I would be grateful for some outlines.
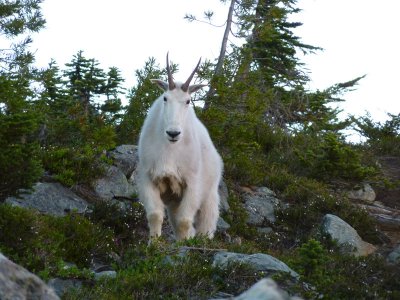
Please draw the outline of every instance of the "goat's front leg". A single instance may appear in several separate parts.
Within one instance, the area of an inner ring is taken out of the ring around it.
[[[139,187],[139,200],[143,203],[146,213],[150,234],[150,240],[157,237],[161,236],[161,232],[164,215],[164,204],[161,199],[159,189],[155,186],[153,182],[146,178],[147,179],[142,180]]]
[[[185,239],[195,236],[195,230],[193,226],[195,216],[199,208],[199,198],[197,190],[188,186],[183,195],[182,201],[178,207],[174,211],[174,219],[176,240],[180,240]]]

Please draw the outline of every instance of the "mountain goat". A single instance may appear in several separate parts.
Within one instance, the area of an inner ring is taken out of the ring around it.
[[[142,127],[139,140],[138,186],[140,199],[145,208],[150,234],[150,240],[161,235],[162,225],[166,208],[176,239],[180,240],[192,237],[196,234],[202,234],[213,238],[219,214],[219,201],[218,186],[221,179],[223,164],[221,158],[213,144],[206,128],[196,116],[192,106],[190,94],[204,87],[204,85],[189,85],[199,65],[200,61],[185,83],[174,82],[171,72],[167,54],[167,64],[168,82],[153,78],[152,82],[159,86],[164,92],[152,105]]]

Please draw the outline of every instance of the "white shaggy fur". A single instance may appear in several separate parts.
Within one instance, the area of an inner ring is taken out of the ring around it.
[[[186,91],[182,90],[183,84],[173,82],[173,89],[168,88],[169,83],[159,80],[151,80],[165,91],[154,103],[149,111],[141,131],[139,142],[139,154],[138,177],[139,196],[145,208],[150,232],[150,239],[160,236],[165,209],[166,209],[177,240],[193,237],[197,233],[213,238],[219,214],[219,201],[218,186],[221,179],[223,165],[220,157],[215,148],[205,127],[196,116],[190,101],[190,94],[203,86],[201,85],[190,85]]]

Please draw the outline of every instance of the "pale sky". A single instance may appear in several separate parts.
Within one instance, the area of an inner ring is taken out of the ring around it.
[[[397,88],[400,79],[398,73],[400,69],[400,43],[399,38],[400,20],[399,16],[400,6],[400,0],[383,0],[379,1],[367,0],[302,0],[298,3],[303,10],[299,15],[300,21],[305,24],[296,32],[305,42],[322,47],[324,51],[308,57],[304,60],[311,72],[311,87],[322,89],[335,83],[350,80],[362,75],[367,74],[366,78],[361,80],[356,90],[349,93],[345,96],[346,101],[342,106],[346,112],[362,116],[367,109],[376,120],[384,120],[387,112],[397,115],[400,111],[400,97]]]
[[[215,10],[214,22],[222,25],[227,15],[228,6],[221,4],[219,0],[154,0],[140,1],[118,0],[45,0],[42,6],[44,16],[47,21],[47,28],[34,35],[34,41],[32,50],[36,51],[37,65],[45,67],[53,57],[62,69],[78,50],[84,50],[85,57],[98,59],[104,69],[114,66],[120,69],[126,81],[126,87],[131,88],[135,84],[134,71],[141,68],[149,56],[154,56],[161,65],[165,65],[165,55],[169,50],[171,60],[180,65],[180,70],[176,76],[177,80],[185,80],[200,57],[214,60],[218,55],[224,27],[218,28],[195,22],[190,23],[183,19],[185,13],[191,13],[201,17],[204,10]],[[304,10],[292,18],[305,24],[295,32],[306,43],[322,47],[324,51],[303,59],[310,71],[311,80],[309,87],[313,89],[324,89],[335,83],[344,82],[365,74],[368,76],[361,81],[356,90],[345,95],[346,103],[342,106],[346,113],[362,115],[368,110],[376,120],[384,120],[387,111],[397,115],[400,111],[400,99],[397,89],[399,78],[397,74],[400,69],[400,44],[398,40],[400,0],[382,0],[378,2],[371,0],[299,0],[298,7]]]

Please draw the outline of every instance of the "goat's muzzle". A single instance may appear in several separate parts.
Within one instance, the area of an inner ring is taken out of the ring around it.
[[[180,131],[174,130],[167,130],[166,133],[170,142],[174,143],[178,141],[179,140],[179,136],[181,133]]]

